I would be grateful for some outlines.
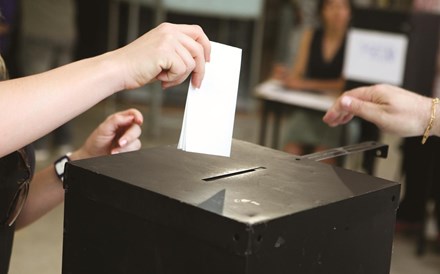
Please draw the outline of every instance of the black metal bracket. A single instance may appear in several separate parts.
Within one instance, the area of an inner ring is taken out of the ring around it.
[[[388,154],[388,145],[372,141],[366,142],[358,144],[350,145],[323,151],[305,155],[299,157],[300,159],[304,159],[316,161],[321,161],[327,159],[354,154],[355,153],[365,152],[374,153],[375,157],[387,158]]]

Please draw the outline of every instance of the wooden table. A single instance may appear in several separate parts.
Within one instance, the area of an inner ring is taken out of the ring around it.
[[[259,140],[259,145],[266,145],[267,127],[270,115],[272,114],[274,119],[271,147],[275,149],[279,149],[279,141],[281,118],[285,111],[291,111],[298,108],[302,108],[317,111],[323,114],[332,106],[336,98],[332,96],[323,93],[288,89],[282,86],[280,82],[275,80],[269,80],[257,86],[255,89],[254,95],[263,102],[263,107],[261,116]]]

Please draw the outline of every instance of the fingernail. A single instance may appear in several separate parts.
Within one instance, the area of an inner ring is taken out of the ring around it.
[[[348,97],[347,98],[346,96],[341,99],[341,104],[346,107],[350,107],[352,103],[352,99]]]
[[[119,142],[120,147],[123,147],[129,142],[125,139],[121,139]]]
[[[111,153],[113,155],[114,155],[121,153],[117,150],[112,150]]]

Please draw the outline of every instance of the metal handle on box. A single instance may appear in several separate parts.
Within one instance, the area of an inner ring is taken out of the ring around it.
[[[370,152],[374,153],[376,157],[386,158],[388,154],[388,145],[376,142],[370,141],[371,142],[366,142],[358,144],[350,145],[318,152],[301,156],[299,157],[302,159],[317,161],[321,161],[327,159],[332,158],[349,155],[356,153],[365,152]]]

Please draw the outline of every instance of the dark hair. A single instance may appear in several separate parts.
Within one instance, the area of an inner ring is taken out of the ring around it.
[[[328,0],[319,0],[317,8],[317,13],[320,18],[321,18],[322,13],[324,8],[324,6]],[[347,2],[349,6],[350,10],[353,10],[353,4],[352,0],[347,0]]]

